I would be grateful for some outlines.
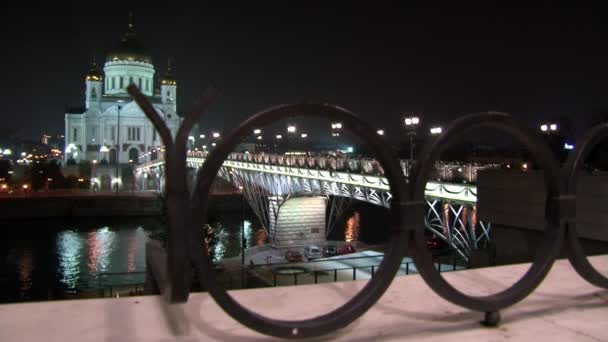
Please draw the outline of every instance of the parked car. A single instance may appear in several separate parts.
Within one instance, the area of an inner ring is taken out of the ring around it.
[[[447,243],[442,239],[438,237],[435,236],[426,240],[426,245],[427,249],[432,250],[438,250],[443,249],[447,247]]]
[[[303,260],[303,256],[301,252],[297,250],[288,250],[285,255],[285,259],[289,262],[302,262]]]
[[[353,245],[347,244],[340,249],[339,254],[351,254],[356,252],[356,250]]]
[[[330,246],[325,246],[323,249],[323,254],[325,257],[329,257],[338,255],[338,249],[337,247],[333,245],[328,245]]]
[[[320,248],[317,246],[308,246],[304,248],[304,256],[309,260],[323,257],[323,255]]]

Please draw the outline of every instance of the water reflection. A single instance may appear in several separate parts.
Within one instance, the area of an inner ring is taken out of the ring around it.
[[[21,226],[10,226],[6,237],[0,241],[0,302],[10,302],[26,300],[43,300],[51,298],[68,298],[83,293],[90,295],[98,293],[98,289],[129,284],[142,284],[145,279],[145,245],[151,234],[160,228],[157,221],[143,219],[142,223],[114,223],[102,222],[98,224],[87,221],[83,223],[67,221],[33,223]],[[241,224],[240,215],[227,215],[221,219],[221,228],[216,233],[218,237],[215,249],[218,260],[239,256],[241,248]],[[256,241],[252,221],[248,220],[243,226],[248,247],[255,245]]]
[[[224,225],[220,224],[213,227],[216,238],[215,244],[213,248],[214,254],[214,258],[217,262],[226,258],[238,256],[241,248],[241,233],[239,226],[236,230],[234,224]],[[252,227],[252,222],[248,220],[244,220],[243,226],[247,247],[252,247],[255,243],[253,230]]]
[[[351,217],[346,221],[345,234],[345,241],[348,242],[358,241],[359,237],[360,227],[360,216],[359,212],[355,211]]]
[[[20,294],[21,298],[28,298],[28,293],[32,286],[32,275],[34,268],[34,256],[31,250],[24,250],[21,256],[20,255],[19,270]]]
[[[82,246],[81,240],[76,232],[67,230],[60,232],[57,237],[57,253],[59,260],[59,273],[61,276],[60,280],[69,290],[76,290],[80,276],[80,262],[82,258],[81,250]]]

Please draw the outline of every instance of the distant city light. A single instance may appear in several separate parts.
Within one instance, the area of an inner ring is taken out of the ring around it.
[[[406,126],[410,126],[417,125],[419,124],[420,120],[419,118],[415,116],[416,117],[406,117],[404,120]]]
[[[22,152],[21,155],[23,157],[24,157],[28,154],[26,152]]]
[[[296,126],[294,125],[289,125],[287,128],[287,132],[291,133],[295,133],[296,131]]]
[[[215,147],[216,145],[215,141],[213,144],[212,142],[212,147]]]
[[[261,135],[257,137],[257,140],[262,140],[262,136]]]
[[[203,150],[204,149],[207,149],[207,145],[202,145]]]
[[[302,133],[301,136],[301,138],[307,138],[308,135],[306,133]]]
[[[384,130],[380,129],[378,131],[377,129],[377,134],[382,136],[383,134],[384,136]]]
[[[204,134],[200,134],[199,138],[202,139],[206,138],[205,137],[205,135]]]
[[[195,137],[193,136],[189,136],[188,139],[192,141],[196,140],[195,139]]]
[[[342,123],[340,122],[335,122],[331,124],[331,128],[334,129],[341,129],[342,127]]]
[[[218,132],[213,132],[212,134],[213,138],[218,138],[220,137],[220,133]]]
[[[557,124],[550,124],[550,130],[552,131],[556,131],[557,129]]]
[[[282,139],[282,135],[278,134],[280,135],[276,135],[277,140],[278,139]]]
[[[541,130],[541,131],[546,132],[548,129],[548,125],[544,124],[540,126]]]
[[[354,150],[354,148],[350,146],[348,148],[347,146],[347,151],[348,153],[352,153]]]
[[[430,133],[434,135],[441,134],[442,132],[442,127],[434,127],[430,129]]]
[[[572,150],[574,149],[574,145],[572,144],[570,144],[566,142],[564,145],[564,149],[567,150]]]
[[[261,129],[254,129],[253,133],[257,135],[261,134]]]
[[[9,149],[5,149],[3,152],[4,155],[11,155],[12,153],[13,152]]]

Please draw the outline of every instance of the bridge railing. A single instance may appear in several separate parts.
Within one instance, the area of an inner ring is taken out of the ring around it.
[[[497,325],[500,320],[500,310],[517,303],[534,291],[545,278],[564,244],[564,237],[568,236],[569,258],[577,272],[592,284],[608,289],[608,279],[594,268],[586,258],[573,223],[576,218],[576,189],[579,170],[592,149],[604,138],[608,136],[608,123],[596,127],[579,143],[562,171],[549,147],[536,131],[525,127],[507,114],[492,112],[467,115],[451,122],[442,133],[427,143],[420,155],[425,156],[412,170],[408,187],[396,154],[376,132],[374,128],[349,111],[326,103],[301,103],[294,105],[279,105],[249,116],[247,120],[227,134],[225,139],[210,153],[198,175],[195,189],[191,195],[186,187],[186,166],[178,160],[167,166],[170,173],[166,180],[170,221],[168,248],[146,253],[150,279],[171,302],[183,302],[188,300],[191,266],[195,267],[199,281],[224,311],[243,325],[261,333],[283,338],[309,338],[328,334],[347,326],[372,307],[387,289],[400,268],[406,252],[412,255],[417,270],[428,286],[437,294],[453,304],[485,313],[484,325]],[[227,157],[255,128],[296,115],[311,116],[341,123],[343,128],[364,141],[382,166],[394,197],[390,210],[390,236],[384,257],[373,277],[357,294],[341,306],[317,317],[301,320],[283,320],[264,316],[236,301],[216,279],[212,264],[202,243],[190,243],[202,240],[200,227],[204,224],[210,186]],[[542,171],[545,179],[547,207],[545,211],[546,227],[543,238],[534,246],[536,256],[529,270],[509,288],[487,296],[470,296],[451,285],[434,266],[430,252],[426,248],[424,238],[424,224],[425,186],[443,150],[476,131],[489,131],[506,133],[525,146]],[[188,134],[214,96],[213,92],[201,100],[196,109],[186,116],[174,142],[169,130],[147,99],[133,84],[127,89],[153,123],[167,147],[167,155],[186,150]]]
[[[261,152],[256,153],[242,152],[233,152],[225,159],[227,160],[270,165],[291,166],[295,167],[326,170],[356,173],[377,176],[384,176],[384,170],[378,160],[368,157],[339,155],[321,155],[310,151],[307,155],[291,155]],[[476,183],[479,171],[487,169],[493,169],[506,168],[507,165],[498,164],[456,163],[437,161],[431,173],[430,179],[439,181],[465,183]],[[164,161],[164,155],[160,153],[156,154],[156,158],[152,159],[152,153],[148,152],[144,158],[142,167]],[[405,176],[409,177],[415,164],[411,160],[400,160],[401,167]],[[188,150],[187,154],[188,158],[206,158],[208,151],[200,151]]]

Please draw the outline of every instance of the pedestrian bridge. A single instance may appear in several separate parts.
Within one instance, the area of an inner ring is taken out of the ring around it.
[[[369,158],[350,158],[291,156],[269,154],[231,153],[217,175],[241,190],[272,242],[277,246],[302,246],[312,244],[322,244],[331,232],[337,219],[349,208],[353,200],[361,201],[386,208],[390,208],[391,198],[390,187],[379,162]],[[444,182],[438,177],[439,181],[431,180],[426,185],[427,211],[425,217],[426,227],[434,234],[447,242],[466,261],[472,251],[482,247],[490,238],[490,224],[477,220],[477,187],[473,184]],[[136,172],[137,185],[142,190],[162,190],[164,183],[164,162],[162,158],[139,165]],[[453,175],[460,170],[465,179],[476,180],[478,170],[489,166],[457,165],[448,167],[439,164],[436,174]],[[186,160],[192,184],[199,168],[204,164],[206,154],[201,152],[189,152]],[[408,176],[410,166],[403,160],[404,175]]]

